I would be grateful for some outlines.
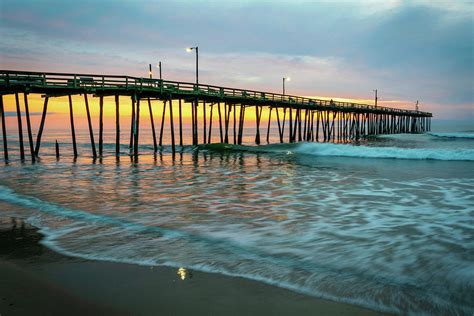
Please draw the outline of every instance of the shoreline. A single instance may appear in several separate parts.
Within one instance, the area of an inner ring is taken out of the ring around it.
[[[69,314],[74,315],[151,315],[155,314],[192,315],[315,315],[387,315],[375,311],[352,305],[316,298],[253,280],[197,271],[188,271],[184,268],[175,268],[160,266],[151,267],[122,263],[96,261],[65,256],[43,246],[40,242],[42,236],[35,227],[25,224],[6,224],[5,218],[0,224],[0,291],[0,313],[7,315],[20,315],[38,313],[53,315]]]

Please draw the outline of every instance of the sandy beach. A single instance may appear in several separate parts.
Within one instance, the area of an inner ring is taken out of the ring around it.
[[[36,228],[26,225],[22,226],[21,221],[17,220],[16,226],[4,220],[0,230],[0,314],[5,315],[131,315],[330,315],[380,315],[379,313],[354,306],[318,299],[250,280],[196,271],[186,271],[168,267],[150,267],[117,263],[92,261],[67,257],[51,251],[40,244],[41,237]]]

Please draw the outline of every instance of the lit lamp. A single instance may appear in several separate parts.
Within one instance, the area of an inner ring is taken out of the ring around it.
[[[285,95],[285,81],[289,81],[292,79],[289,77],[283,77],[283,95]]]
[[[194,47],[191,47],[186,49],[187,52],[192,52],[192,50],[195,50],[196,54],[196,85],[200,84],[199,83],[198,74],[198,46]]]

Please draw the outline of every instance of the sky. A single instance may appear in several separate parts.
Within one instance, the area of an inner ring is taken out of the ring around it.
[[[378,90],[380,105],[414,109],[416,100],[420,101],[420,110],[433,112],[435,118],[474,120],[474,1],[451,0],[317,1],[293,0],[197,1],[185,0],[165,1],[83,0],[0,0],[0,68],[12,70],[113,74],[148,77],[148,64],[162,62],[164,79],[193,82],[195,78],[195,56],[186,52],[185,47],[199,46],[199,75],[201,83],[275,92],[281,92],[282,77],[292,77],[286,85],[287,94],[356,100],[363,103],[373,103],[374,88]],[[36,98],[32,112],[40,112],[41,100]],[[14,108],[12,102],[7,102],[7,111]],[[61,112],[63,108],[58,106],[55,111]]]

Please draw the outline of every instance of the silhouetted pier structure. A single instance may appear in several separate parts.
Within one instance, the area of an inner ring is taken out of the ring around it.
[[[177,145],[183,146],[183,119],[182,110],[184,106],[190,106],[192,117],[192,145],[211,143],[214,106],[217,111],[220,143],[242,144],[246,111],[255,110],[255,144],[261,144],[264,136],[259,132],[262,121],[262,111],[264,107],[268,108],[266,139],[268,144],[272,122],[276,122],[280,142],[331,142],[342,142],[372,135],[403,133],[420,133],[430,130],[432,113],[362,104],[324,100],[243,89],[229,88],[211,85],[125,76],[86,74],[48,73],[0,70],[0,106],[4,152],[4,158],[8,160],[8,143],[3,100],[4,95],[15,94],[20,151],[21,160],[25,160],[25,152],[23,140],[22,119],[19,97],[23,96],[30,154],[33,161],[38,157],[50,98],[68,96],[73,152],[76,158],[78,154],[75,131],[72,95],[83,95],[88,123],[92,153],[94,157],[103,155],[103,109],[105,97],[112,97],[115,101],[116,125],[116,155],[120,155],[120,107],[119,96],[129,96],[132,110],[129,148],[131,153],[137,157],[140,126],[140,115],[144,102],[150,114],[153,142],[155,153],[162,145],[166,115],[169,122],[172,152],[176,150]],[[45,99],[39,129],[34,141],[31,127],[28,100],[28,94],[41,94]],[[89,106],[88,94],[99,98],[99,127],[98,152],[96,147]],[[160,100],[164,102],[161,114],[159,136],[157,136],[153,116],[153,100]],[[198,119],[198,108],[202,108],[202,119]],[[229,138],[231,128],[233,139]]]

